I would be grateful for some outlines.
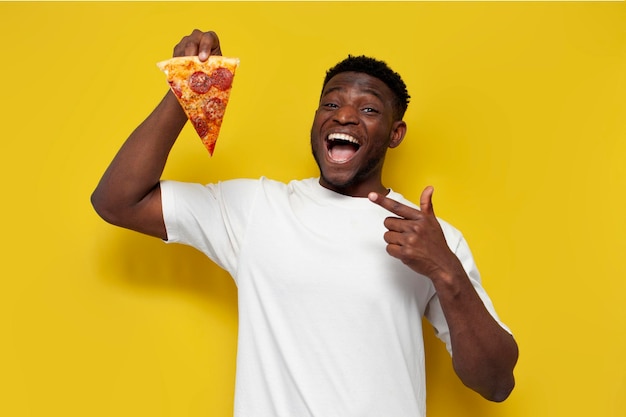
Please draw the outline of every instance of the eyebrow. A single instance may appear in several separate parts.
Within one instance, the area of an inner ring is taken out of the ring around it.
[[[369,94],[374,96],[383,102],[385,101],[381,94],[376,89],[370,88],[363,88],[365,89],[360,90],[366,94]],[[327,95],[332,92],[345,90],[345,88],[341,86],[335,86],[337,87],[332,87],[327,90],[323,92],[322,97],[326,96]]]

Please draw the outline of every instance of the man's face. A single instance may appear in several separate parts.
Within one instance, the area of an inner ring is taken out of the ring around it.
[[[320,170],[321,184],[325,187],[343,194],[364,197],[371,191],[384,192],[381,181],[383,161],[388,148],[397,146],[404,136],[406,125],[400,120],[395,120],[393,105],[394,95],[387,85],[380,80],[364,73],[344,72],[333,77],[324,87],[311,129],[311,140],[312,152]]]

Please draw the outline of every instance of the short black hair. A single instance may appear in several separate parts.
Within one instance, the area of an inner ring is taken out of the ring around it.
[[[402,119],[408,107],[410,99],[406,85],[399,74],[391,69],[386,62],[373,58],[362,55],[358,56],[347,55],[349,56],[328,70],[323,83],[322,90],[324,89],[329,80],[338,74],[345,72],[358,72],[367,74],[380,80],[386,84],[391,90],[395,96],[394,109],[399,119]]]

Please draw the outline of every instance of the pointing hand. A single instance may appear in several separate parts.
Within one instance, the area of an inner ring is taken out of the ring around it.
[[[400,260],[416,272],[433,279],[445,276],[454,267],[458,267],[459,261],[448,246],[440,225],[434,213],[432,199],[434,188],[430,186],[425,188],[420,197],[420,210],[405,205],[387,197],[373,192],[368,195],[369,199],[399,217],[387,217],[383,223],[388,230],[384,235],[384,239],[387,244],[387,252],[392,256]]]

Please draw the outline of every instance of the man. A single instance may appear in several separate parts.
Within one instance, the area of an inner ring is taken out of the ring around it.
[[[400,145],[407,128],[402,118],[410,100],[403,80],[382,62],[368,57],[349,57],[328,71],[310,133],[312,149],[321,177],[283,184],[263,178],[256,180],[233,180],[207,186],[160,180],[169,152],[187,119],[171,91],[127,140],[103,176],[91,199],[96,210],[108,222],[170,241],[193,245],[231,274],[239,289],[239,330],[235,415],[276,417],[425,416],[424,358],[421,319],[425,315],[450,350],[455,371],[464,383],[491,401],[503,401],[514,387],[513,369],[518,356],[516,341],[499,321],[483,288],[467,244],[458,230],[435,217],[432,204],[433,187],[425,188],[418,208],[382,184],[382,168],[387,149]],[[216,33],[195,31],[175,47],[174,56],[198,55],[201,60],[222,52]]]

